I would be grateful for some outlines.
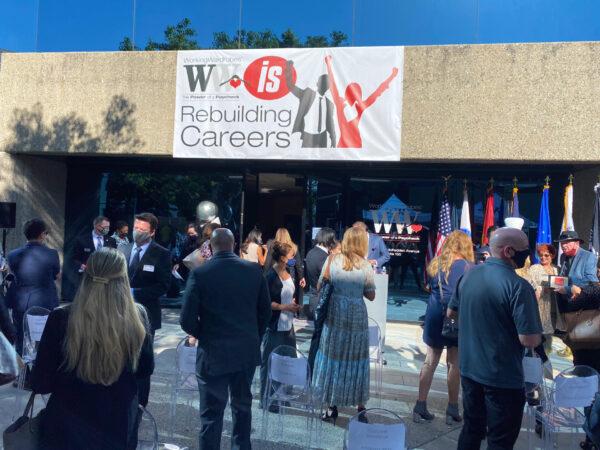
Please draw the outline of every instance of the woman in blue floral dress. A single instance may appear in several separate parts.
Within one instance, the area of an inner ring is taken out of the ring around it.
[[[333,289],[315,361],[314,371],[312,380],[317,396],[330,407],[323,416],[325,420],[338,418],[337,406],[358,406],[359,411],[363,410],[368,399],[370,378],[368,315],[363,296],[372,302],[375,297],[374,272],[366,258],[368,247],[368,235],[363,229],[353,227],[346,231],[343,238],[341,254],[330,257],[323,269],[319,283],[320,288],[324,276],[331,281]]]

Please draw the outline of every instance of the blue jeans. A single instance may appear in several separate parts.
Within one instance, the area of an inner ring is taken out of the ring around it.
[[[199,439],[199,450],[220,450],[224,410],[230,396],[233,427],[231,441],[231,450],[251,450],[251,414],[252,400],[251,385],[256,367],[252,367],[241,371],[213,376],[197,375],[200,398],[200,417],[201,427]]]
[[[479,450],[482,440],[487,436],[488,450],[507,450],[512,449],[518,437],[521,425],[525,400],[524,389],[507,389],[494,387],[481,384],[462,375],[461,382],[463,393],[464,423],[458,442],[457,450]]]

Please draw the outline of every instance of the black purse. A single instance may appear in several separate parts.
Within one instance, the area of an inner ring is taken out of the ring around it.
[[[440,293],[440,301],[444,309],[443,314],[443,321],[441,335],[445,338],[451,340],[458,341],[459,328],[458,327],[458,321],[447,317],[447,308],[448,304],[443,301],[444,297],[441,282],[441,274],[442,273],[438,272],[438,285]]]
[[[330,278],[330,259],[328,258],[327,265],[319,292],[319,300],[314,312],[314,331],[311,340],[308,358],[309,367],[313,370],[315,360],[318,349],[324,323],[326,319],[330,301],[333,290],[333,285]]]

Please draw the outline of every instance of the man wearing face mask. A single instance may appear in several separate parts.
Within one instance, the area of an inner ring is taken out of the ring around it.
[[[579,237],[576,231],[562,231],[557,241],[561,245],[562,254],[560,257],[560,276],[564,276],[569,278],[569,285],[555,290],[560,294],[565,296],[571,299],[573,292],[573,286],[580,288],[593,282],[598,282],[597,269],[597,258],[592,252],[585,250],[580,246],[583,241]]]
[[[87,260],[92,253],[97,250],[104,247],[117,248],[117,243],[113,237],[108,236],[110,229],[110,222],[108,218],[104,216],[99,216],[94,219],[92,231],[80,236],[76,241],[74,253],[74,258],[75,266],[78,272],[82,274],[85,269]]]
[[[491,257],[483,264],[475,266],[463,276],[448,307],[448,316],[459,320],[459,353],[464,412],[464,424],[458,443],[458,450],[480,448],[481,441],[487,436],[488,448],[509,449],[513,448],[520,430],[525,399],[523,366],[522,362],[525,348],[534,348],[541,343],[542,327],[534,291],[530,284],[515,273],[515,269],[523,267],[529,254],[527,236],[520,230],[512,228],[500,228],[494,233],[490,243]]]
[[[133,228],[133,243],[118,247],[123,253],[128,263],[128,273],[133,297],[136,302],[142,304],[147,310],[150,323],[150,332],[154,336],[155,330],[161,328],[161,316],[160,297],[166,294],[170,284],[171,270],[171,261],[170,252],[153,241],[158,225],[158,219],[152,213],[142,213],[135,216]],[[140,405],[147,406],[150,389],[150,378],[138,381],[138,398]]]

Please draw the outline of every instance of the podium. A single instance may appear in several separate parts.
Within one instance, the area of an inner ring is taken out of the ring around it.
[[[372,302],[365,298],[364,300],[366,304],[368,316],[375,320],[380,327],[383,341],[385,342],[387,313],[388,288],[389,276],[386,274],[379,274],[375,273],[374,278],[376,293],[375,299]]]

